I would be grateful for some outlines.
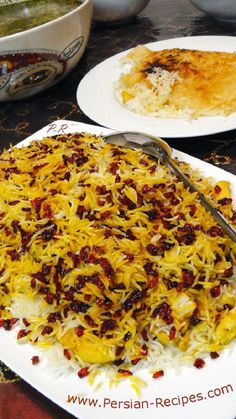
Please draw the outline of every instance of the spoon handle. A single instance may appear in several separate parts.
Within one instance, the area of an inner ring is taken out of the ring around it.
[[[217,209],[213,207],[203,194],[199,192],[199,191],[188,179],[179,169],[174,163],[172,159],[165,153],[160,155],[161,154],[157,151],[156,155],[163,160],[163,161],[170,170],[181,179],[185,187],[191,192],[196,192],[198,199],[203,206],[207,211],[211,213],[211,214],[222,229],[231,239],[233,241],[236,243],[236,231],[228,222],[224,217]]]
[[[128,148],[137,149],[142,151],[157,158],[161,161],[177,176],[181,179],[185,187],[191,192],[196,192],[198,200],[207,211],[210,212],[213,217],[225,233],[229,236],[232,241],[236,243],[236,231],[233,226],[231,226],[221,213],[215,208],[214,208],[206,198],[189,180],[175,164],[171,156],[171,150],[167,143],[159,138],[136,132],[120,132],[109,134],[105,137],[105,141],[109,142],[109,143]]]

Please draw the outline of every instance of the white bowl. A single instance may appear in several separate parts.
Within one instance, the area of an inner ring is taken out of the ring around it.
[[[191,3],[199,9],[205,13],[218,20],[227,23],[236,23],[236,0],[190,0]]]
[[[58,82],[67,75],[78,63],[85,49],[89,37],[92,18],[92,0],[84,0],[76,9],[54,20],[28,30],[0,38],[0,101],[9,101],[24,98],[33,95],[50,87]]]
[[[130,18],[134,16],[143,10],[149,2],[151,0],[93,0],[93,8],[94,6],[93,18],[95,21],[102,22],[112,22],[121,21]]]

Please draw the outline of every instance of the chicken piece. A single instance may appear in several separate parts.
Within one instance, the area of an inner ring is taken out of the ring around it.
[[[235,297],[233,296],[231,296],[223,294],[218,300],[218,304],[220,304],[223,308],[223,306],[228,305],[234,307],[235,305]]]
[[[190,298],[186,293],[182,292],[176,297],[175,297],[173,302],[171,305],[174,315],[178,320],[182,320],[191,316],[193,313],[196,307],[196,303],[192,300]]]
[[[214,184],[212,193],[217,200],[218,201],[225,198],[230,198],[231,196],[230,187],[230,183],[227,181],[220,181],[215,184]]]
[[[101,364],[110,362],[114,360],[115,358],[114,348],[110,346],[103,345],[103,343],[96,340],[95,336],[93,337],[94,341],[92,341],[85,335],[78,337],[75,332],[75,329],[70,329],[64,334],[60,340],[60,342],[65,348],[70,349],[75,356],[76,357],[80,358],[83,362],[91,364]]]
[[[232,340],[236,338],[236,311],[232,311],[227,313],[223,316],[222,317],[215,331],[215,336],[218,342],[223,345],[230,343]]]
[[[156,334],[158,335],[156,335],[160,343],[162,343],[165,347],[169,342],[170,340],[168,334],[166,332],[160,331],[160,332]]]
[[[189,332],[188,332],[182,337],[184,338],[179,339],[178,343],[178,347],[181,352],[185,352],[188,348],[189,347],[189,343],[190,339]]]

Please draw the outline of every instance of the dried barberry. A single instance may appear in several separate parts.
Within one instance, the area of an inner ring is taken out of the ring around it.
[[[42,331],[41,334],[44,335],[48,335],[52,333],[53,331],[53,327],[49,326],[45,326]]]
[[[103,269],[105,274],[110,278],[113,277],[115,273],[114,270],[111,265],[107,258],[100,258],[98,261],[100,265]]]
[[[210,352],[210,356],[212,359],[216,359],[220,357],[220,354],[217,352]]]
[[[90,307],[88,304],[75,300],[71,302],[70,306],[71,310],[75,312],[76,313],[86,313],[87,311]]]
[[[204,367],[205,365],[205,361],[203,359],[199,358],[197,358],[194,362],[194,366],[198,369],[200,369]]]
[[[164,376],[164,371],[162,370],[157,370],[159,371],[155,371],[152,376],[155,380],[156,379],[160,378]]]
[[[36,355],[32,357],[31,360],[33,365],[37,365],[40,361],[40,360],[39,356],[36,356]]]
[[[219,285],[217,285],[215,286],[210,289],[210,293],[213,298],[216,298],[220,296],[221,292],[221,286]]]
[[[153,244],[148,244],[150,245],[147,245],[146,249],[148,253],[149,253],[153,256],[157,256],[158,254],[158,252],[159,250],[157,246]]]
[[[66,359],[70,360],[71,358],[71,354],[69,350],[68,349],[64,349],[63,353]]]
[[[59,321],[62,320],[62,316],[61,316],[60,312],[56,311],[58,312],[53,312],[48,315],[47,319],[49,323],[55,323],[58,319]]]
[[[125,376],[131,376],[133,375],[132,371],[131,371],[127,369],[118,369],[117,372],[122,375]]]
[[[122,308],[123,307],[125,311],[128,311],[134,308],[134,306],[137,302],[141,301],[141,300],[145,295],[145,291],[143,290],[134,290],[122,304]]]
[[[78,337],[79,337],[83,336],[84,332],[84,327],[80,325],[79,326],[75,328],[75,332]]]
[[[89,371],[88,367],[83,367],[85,368],[81,368],[78,372],[78,374],[79,378],[83,378],[87,376],[88,376],[89,372]]]
[[[117,327],[117,322],[113,319],[106,319],[108,320],[104,320],[101,325],[101,333],[104,334],[108,331],[113,330]]]

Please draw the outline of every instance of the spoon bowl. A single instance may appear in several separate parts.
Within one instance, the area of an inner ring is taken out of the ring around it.
[[[125,132],[115,132],[104,137],[106,142],[116,145],[126,147],[126,148],[141,149],[145,146],[155,144],[160,146],[160,150],[165,151],[170,158],[172,154],[172,150],[168,143],[162,139],[151,135],[139,132],[127,131]],[[146,154],[151,154],[150,152]]]

